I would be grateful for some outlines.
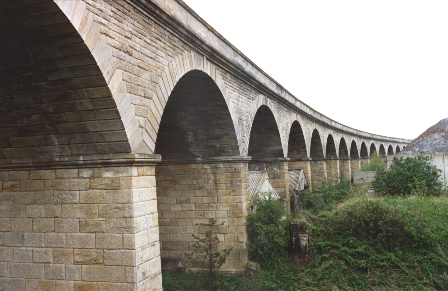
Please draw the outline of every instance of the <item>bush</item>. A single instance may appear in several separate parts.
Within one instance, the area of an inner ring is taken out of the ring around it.
[[[286,216],[286,212],[283,204],[269,193],[260,196],[265,198],[257,198],[251,203],[255,206],[256,212],[249,212],[247,217],[248,239],[249,240],[248,247],[250,259],[255,261],[265,268],[271,268],[276,266],[282,260],[288,256],[287,248],[289,241],[289,228],[290,220]]]
[[[375,153],[371,155],[370,161],[368,164],[362,165],[361,170],[362,171],[376,171],[383,170],[384,168],[384,158],[376,153]]]
[[[300,275],[300,289],[317,290],[432,290],[448,290],[448,229],[447,225],[448,215],[448,203],[435,197],[423,198],[421,203],[413,197],[408,199],[387,197],[374,199],[358,198],[340,204],[331,211],[308,217],[312,241],[311,250],[316,258],[315,263],[307,267]]]
[[[346,198],[349,193],[351,189],[351,183],[347,180],[341,179],[337,185],[332,185],[329,181],[324,181],[321,187],[313,190],[309,190],[301,191],[299,195],[300,195],[301,204],[303,209],[315,213],[332,209],[336,203]]]
[[[425,186],[424,188],[427,195],[440,195],[442,192],[443,184],[439,179],[440,173],[441,171],[434,166],[430,164],[430,158],[427,156],[420,155],[415,157],[402,158],[394,158],[394,162],[387,172],[383,170],[378,171],[372,183],[372,188],[377,192],[390,195],[401,195],[412,194],[413,190],[423,187],[421,184],[424,180]]]

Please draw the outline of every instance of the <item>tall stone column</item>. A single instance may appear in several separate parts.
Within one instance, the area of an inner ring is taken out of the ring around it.
[[[287,158],[274,158],[270,159],[267,159],[251,161],[249,164],[249,171],[266,171],[274,188],[284,204],[288,212],[290,208],[289,191],[288,161],[290,160]]]
[[[7,290],[98,290],[112,289],[117,290],[162,290],[158,220],[156,196],[155,163],[160,160],[158,155],[146,155],[125,154],[121,155],[98,155],[54,158],[2,160],[0,166],[0,187],[1,191],[0,218],[0,266],[2,270],[1,285]]]
[[[330,183],[334,184],[334,185],[338,183],[339,179],[339,171],[340,166],[339,159],[337,158],[330,158],[325,160],[326,163],[327,179]]]
[[[246,246],[247,239],[246,226],[246,215],[250,202],[248,165],[250,158],[246,157],[217,157],[204,160],[170,160],[164,161],[156,168],[157,188],[157,197],[159,213],[161,250],[162,264],[163,269],[173,269],[185,263],[185,253],[193,250],[193,234],[200,236],[205,234],[208,229],[196,224],[208,223],[211,218],[216,218],[218,223],[225,222],[224,226],[219,226],[217,236],[221,241],[219,248],[226,248],[233,247],[233,251],[221,270],[227,272],[242,272],[247,262],[247,255],[242,251]]]
[[[320,187],[325,179],[327,178],[327,172],[325,159],[319,159],[315,158],[310,160],[310,164],[312,181],[310,186],[313,189]]]
[[[351,180],[353,180],[353,173],[359,170],[360,170],[361,166],[361,159],[359,158],[352,158],[350,159],[351,175]]]
[[[351,167],[350,158],[341,158],[340,161],[340,175],[343,179],[348,180],[352,179],[351,178]]]

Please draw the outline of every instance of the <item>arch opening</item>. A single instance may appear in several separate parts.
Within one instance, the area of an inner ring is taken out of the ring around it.
[[[400,148],[401,147],[397,145],[396,150],[396,152],[397,154],[401,152]]]
[[[57,5],[53,1],[44,2],[28,7],[4,7],[1,11],[0,41],[2,45],[0,49],[0,105],[0,158],[52,157],[76,155],[125,153],[130,153],[131,150],[122,120],[106,81],[91,52],[78,32]],[[39,15],[29,15],[28,9],[44,9],[50,13]]]
[[[362,142],[361,147],[360,157],[364,159],[368,159],[369,157],[369,156],[366,144],[364,143],[366,142]]]
[[[162,161],[156,168],[157,192],[157,201],[159,212],[159,225],[161,248],[162,269],[167,270],[175,268],[184,257],[184,252],[192,249],[191,234],[202,235],[207,231],[196,223],[208,223],[209,217],[218,218],[218,224],[225,218],[230,218],[237,213],[238,217],[245,217],[245,203],[236,204],[236,201],[247,201],[248,190],[242,187],[247,178],[248,164],[235,156],[239,156],[239,146],[232,119],[223,95],[212,78],[202,71],[194,70],[185,74],[178,82],[171,93],[163,113],[156,142],[155,153],[162,155]],[[229,258],[227,264],[223,266],[224,270],[244,264],[244,256],[237,249]],[[224,243],[228,242],[227,233],[239,233],[238,228],[243,227],[244,219],[216,233],[224,238]],[[222,202],[235,203],[232,215]],[[242,247],[246,242],[237,242]],[[232,157],[232,162],[227,161]]]
[[[370,147],[370,157],[373,155],[377,154],[377,150],[375,145],[373,142]]]
[[[335,184],[337,184],[339,179],[339,162],[337,158],[337,153],[333,136],[331,134],[327,136],[326,153],[326,161],[327,179],[330,183]]]
[[[278,127],[274,116],[269,107],[262,105],[257,111],[252,125],[249,142],[248,155],[252,157],[252,160],[260,160],[284,157],[280,135]]]
[[[379,155],[382,157],[386,157],[386,152],[385,148],[383,144],[381,144],[379,150]]]
[[[345,139],[342,137],[340,141],[339,150],[339,159],[340,157],[339,166],[339,175],[342,179],[349,180],[350,180],[351,174],[351,169],[349,157],[349,153],[347,145]]]
[[[388,150],[387,156],[388,155],[394,155],[394,150],[392,145],[389,145]]]
[[[302,128],[299,122],[298,121],[294,121],[291,127],[289,138],[288,147],[288,156],[291,160],[306,159],[307,157],[307,150],[304,136]]]
[[[317,129],[314,129],[311,140],[310,152],[311,162],[310,160],[311,176],[311,187],[314,188],[320,187],[325,179],[327,179],[327,172],[326,163],[324,159],[324,155],[323,148],[320,135]]]
[[[310,157],[313,159],[323,159],[324,157],[322,144],[321,139],[319,132],[315,129],[312,134],[310,150]]]
[[[340,141],[339,152],[339,157],[342,158],[349,158],[349,153],[347,145],[345,139],[342,137]]]

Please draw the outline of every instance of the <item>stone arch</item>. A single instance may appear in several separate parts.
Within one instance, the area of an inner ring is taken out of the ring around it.
[[[400,151],[400,147],[398,144],[396,147],[396,154],[400,153],[401,149]]]
[[[262,160],[268,158],[277,158],[284,157],[280,134],[276,119],[275,118],[273,113],[269,107],[265,105],[261,105],[254,116],[251,128],[248,151],[248,155],[252,157],[253,160]]]
[[[307,157],[307,149],[303,130],[301,125],[299,121],[295,120],[290,128],[288,146],[288,157],[292,159],[306,159]]]
[[[339,145],[339,157],[342,158],[348,158],[350,157],[350,153],[349,153],[345,138],[343,137],[341,137]]]
[[[337,153],[334,139],[332,135],[330,133],[327,138],[326,147],[326,152],[325,156],[327,159],[330,158],[336,158],[338,157]]]
[[[318,130],[316,129],[314,129],[312,133],[312,135],[310,145],[310,158],[315,159],[323,159],[324,157],[324,153],[321,138]]]
[[[370,156],[370,157],[375,154],[377,154],[377,151],[375,143],[372,142],[370,146],[370,152],[369,150]]]
[[[361,146],[360,155],[361,158],[369,158],[369,153],[365,142],[362,142]]]
[[[394,150],[392,145],[389,145],[387,153],[387,155],[394,155]]]
[[[353,140],[351,144],[350,151],[350,158],[355,159],[359,159],[360,157],[359,150],[358,152],[358,147],[355,141]]]
[[[217,85],[209,75],[202,71],[198,70],[192,70],[181,77],[171,92],[169,99],[164,109],[158,133],[155,151],[156,154],[161,154],[163,160],[168,159],[207,159],[211,157],[234,156],[239,156],[239,147],[231,116],[223,96]]]
[[[56,3],[49,1],[35,4],[34,9],[48,11],[45,15],[29,15],[22,6],[2,9],[6,14],[1,16],[3,22],[0,31],[1,50],[4,60],[0,62],[1,84],[0,101],[2,105],[0,109],[0,158],[51,157],[74,155],[126,153],[131,153],[131,148],[125,132],[125,127],[108,83],[96,59],[80,34]]]
[[[250,156],[249,152],[249,148],[252,141],[250,141],[255,119],[261,107],[265,110],[266,108],[270,111],[274,121],[275,121],[277,130],[279,134],[284,158],[288,149],[286,142],[284,143],[282,138],[280,125],[279,118],[272,100],[263,95],[258,95],[258,96],[252,105],[249,115],[248,124],[245,130],[246,134],[244,139],[242,140],[242,144],[244,144],[244,148],[241,150],[245,153]]]
[[[383,144],[380,144],[379,151],[379,155],[383,157],[387,156],[386,155],[386,151],[385,148]]]

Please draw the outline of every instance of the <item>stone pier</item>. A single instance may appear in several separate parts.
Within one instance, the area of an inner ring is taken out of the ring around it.
[[[161,274],[158,219],[156,196],[155,164],[159,159],[159,155],[145,155],[126,154],[122,155],[102,155],[33,159],[2,160],[0,166],[0,201],[0,267],[2,275],[0,282],[4,290],[161,290]]]
[[[327,172],[326,163],[325,159],[319,159],[315,158],[317,159],[311,159],[310,161],[311,175],[311,183],[310,185],[312,189],[315,189],[321,186],[324,180],[327,179]]]

